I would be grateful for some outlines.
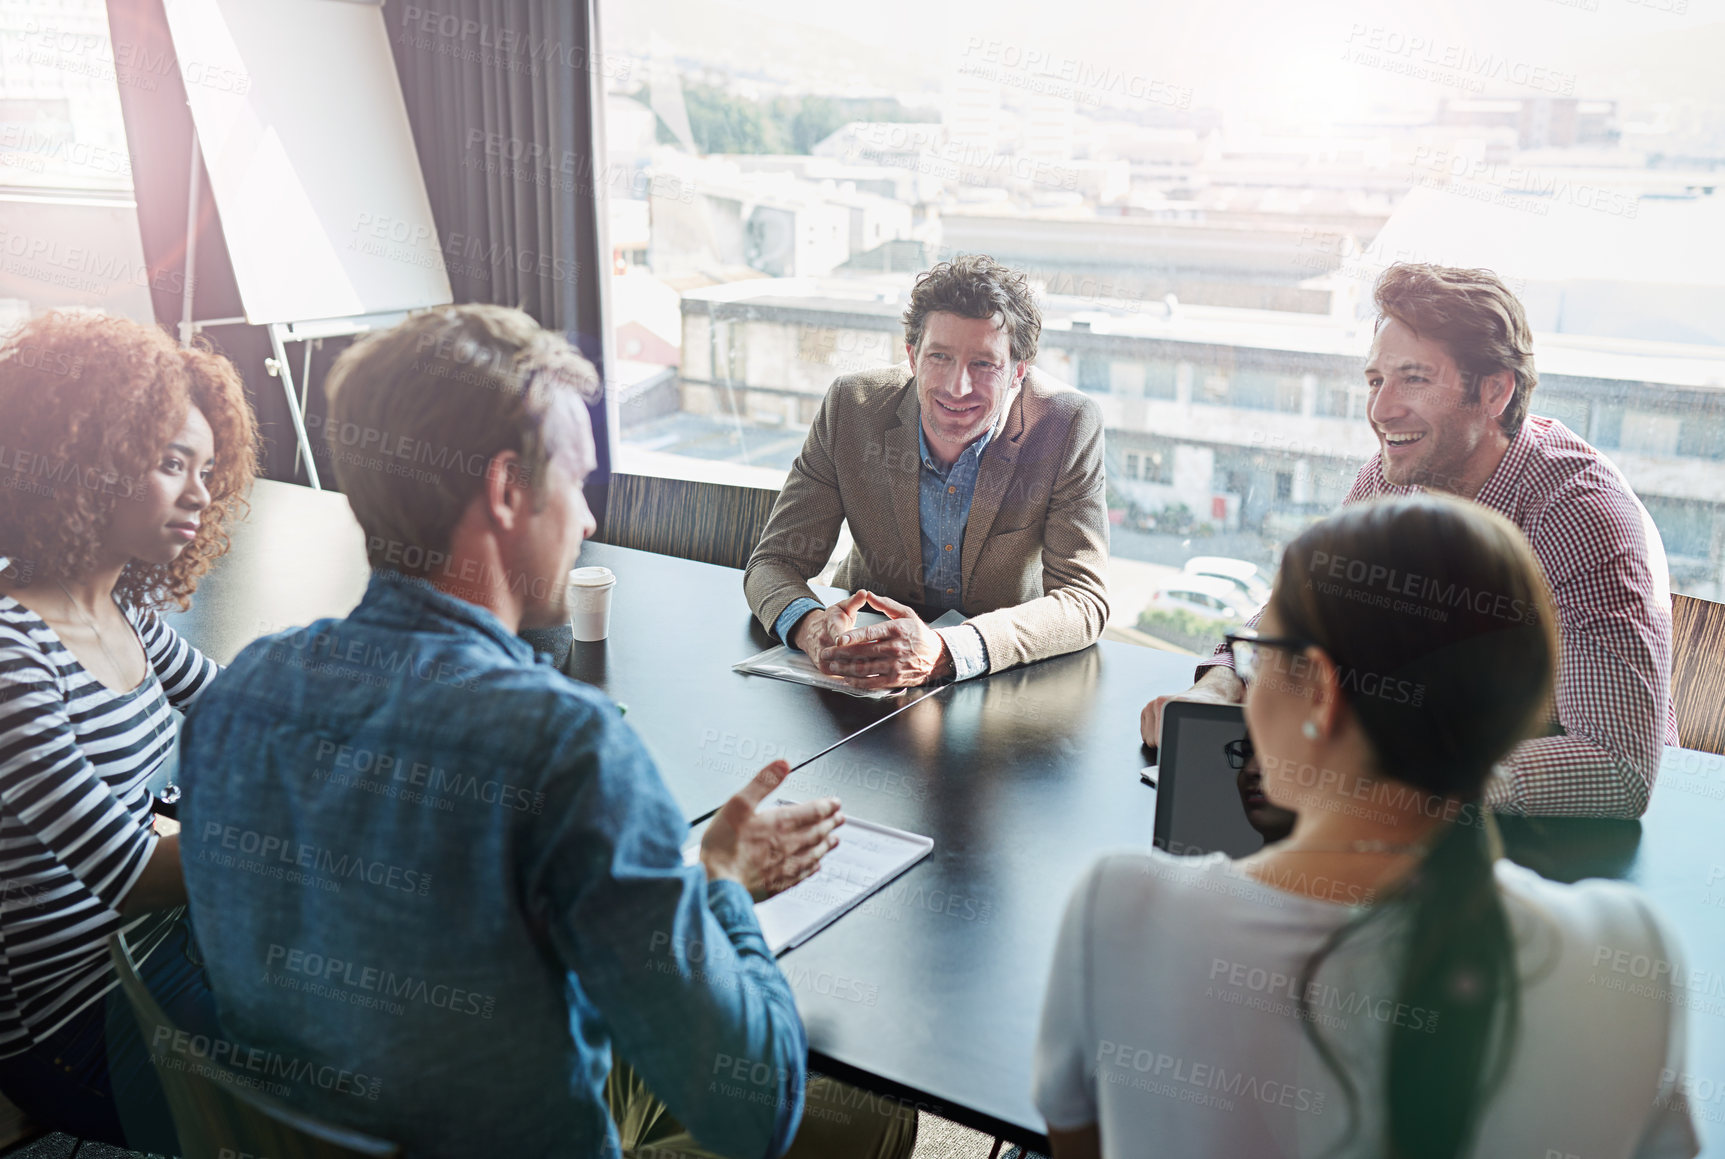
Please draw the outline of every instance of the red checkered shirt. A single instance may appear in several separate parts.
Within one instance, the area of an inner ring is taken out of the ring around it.
[[[1664,746],[1679,743],[1670,692],[1672,621],[1668,597],[1662,601],[1650,566],[1649,533],[1657,534],[1618,469],[1560,422],[1530,415],[1475,500],[1505,516],[1523,530],[1543,568],[1558,614],[1561,645],[1554,711],[1564,734],[1531,739],[1514,748],[1487,787],[1486,802],[1503,812],[1528,814],[1638,817],[1646,809]],[[1419,492],[1419,488],[1387,484],[1376,455],[1359,472],[1345,503]],[[1233,664],[1225,644],[1200,668]]]

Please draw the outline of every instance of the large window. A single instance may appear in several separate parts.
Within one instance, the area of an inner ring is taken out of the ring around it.
[[[1616,460],[1664,533],[1675,590],[1725,598],[1725,132],[1725,27],[1685,0],[1462,0],[1437,7],[1406,0],[1329,0],[1297,5],[850,5],[831,0],[603,0],[602,25],[612,59],[607,108],[616,337],[630,398],[654,397],[623,412],[621,469],[774,482],[794,459],[819,396],[837,374],[904,360],[899,315],[916,272],[954,253],[982,251],[1029,271],[1042,290],[1046,321],[1039,367],[1095,396],[1106,414],[1116,628],[1135,628],[1151,594],[1196,555],[1238,557],[1268,569],[1290,535],[1337,504],[1374,445],[1360,370],[1370,341],[1370,283],[1399,259],[1494,268],[1522,298],[1535,328],[1541,382],[1532,409],[1561,420]]]
[[[151,281],[179,275],[149,272],[144,259],[132,193],[132,172],[119,99],[119,85],[153,89],[176,69],[173,56],[111,40],[103,0],[6,0],[0,3],[0,332],[33,313],[55,306],[89,306],[152,321]]]
[[[173,69],[172,58],[147,63],[121,46],[118,56],[110,39],[102,0],[58,0],[24,3],[14,0],[0,6],[0,186],[130,193],[130,164],[117,95],[117,83],[155,84],[161,68]]]

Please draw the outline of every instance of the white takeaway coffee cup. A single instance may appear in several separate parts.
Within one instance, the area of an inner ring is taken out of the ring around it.
[[[574,640],[584,642],[594,642],[607,639],[612,598],[616,577],[610,569],[600,566],[574,568],[569,574],[568,599]]]

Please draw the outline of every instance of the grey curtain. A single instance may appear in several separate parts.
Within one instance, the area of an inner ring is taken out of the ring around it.
[[[604,375],[598,290],[610,256],[600,252],[596,182],[594,96],[599,67],[591,0],[386,0],[383,11],[428,193],[440,234],[456,301],[516,305],[578,346]],[[132,162],[140,226],[158,321],[171,329],[179,320],[191,127],[177,70],[166,70],[155,84],[119,86]],[[260,328],[219,327],[205,334],[241,367],[267,441],[264,473],[278,479],[296,478],[294,442],[278,384],[263,373],[268,341]],[[196,277],[199,318],[239,315],[238,294],[206,176],[201,197]],[[113,40],[165,60],[174,55],[161,0],[107,0]],[[599,466],[588,499],[602,518],[611,459],[602,405],[593,414]],[[321,387],[333,359],[349,343],[334,338],[314,355],[312,379]],[[321,440],[314,439],[326,487],[334,482]],[[314,389],[309,407],[314,417],[324,409],[320,389]]]
[[[599,302],[600,279],[608,274],[608,255],[600,252],[595,176],[604,166],[595,149],[594,91],[599,68],[590,0],[388,0],[384,8],[402,90],[456,301],[518,306],[547,328],[560,331],[604,373]],[[601,479],[609,472],[610,455],[602,408],[593,413]]]

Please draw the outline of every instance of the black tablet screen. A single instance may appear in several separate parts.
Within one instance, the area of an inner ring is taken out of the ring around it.
[[[1219,851],[1238,858],[1263,848],[1264,838],[1247,820],[1237,771],[1230,763],[1227,746],[1244,738],[1247,730],[1239,707],[1175,702],[1169,705],[1162,729],[1155,843],[1170,852],[1183,855],[1196,855]]]

